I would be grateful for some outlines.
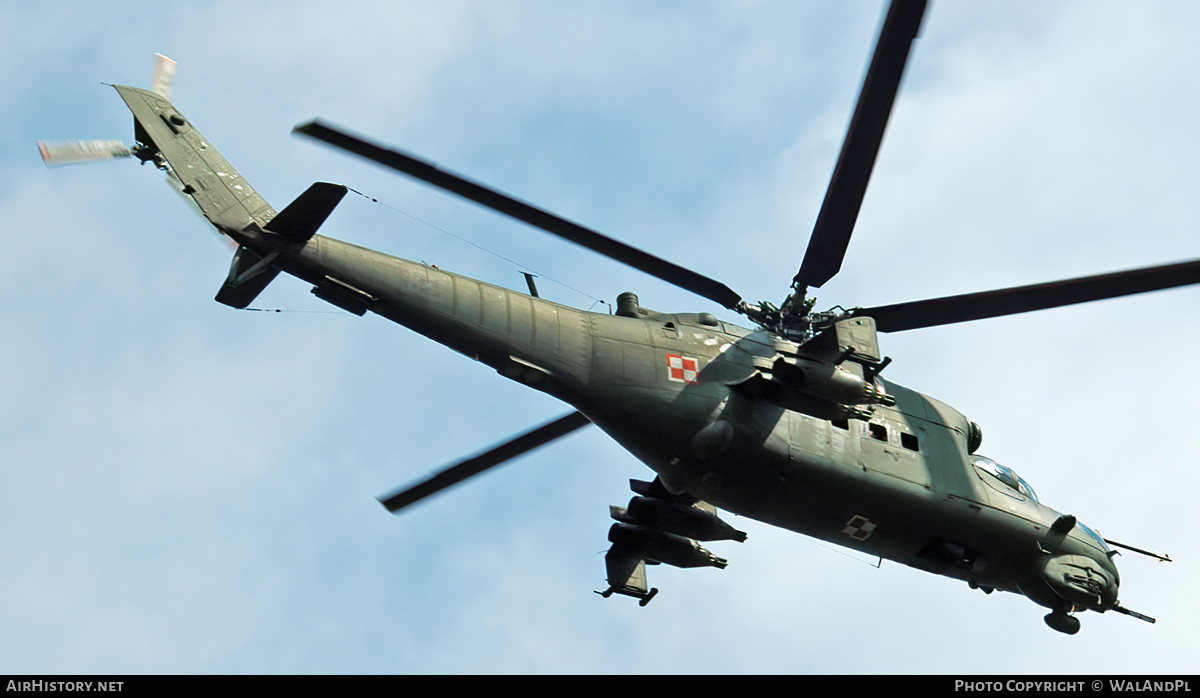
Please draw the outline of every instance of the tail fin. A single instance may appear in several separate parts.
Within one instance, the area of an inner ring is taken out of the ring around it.
[[[135,121],[135,137],[140,145],[133,152],[144,161],[152,161],[179,181],[181,191],[194,199],[206,218],[219,229],[239,230],[255,222],[262,228],[275,216],[275,211],[190,122],[175,107],[170,100],[153,91],[115,84],[116,89],[133,114]]]
[[[47,166],[135,156],[143,162],[152,162],[166,173],[180,191],[193,199],[205,217],[220,230],[239,230],[253,223],[263,228],[275,215],[274,210],[176,109],[170,100],[176,68],[175,62],[157,53],[153,90],[113,85],[133,114],[136,145],[127,147],[118,141],[38,141],[39,150]]]
[[[39,149],[47,165],[115,158],[132,155],[165,171],[174,186],[194,202],[201,213],[221,232],[240,244],[248,241],[247,233],[269,233],[270,243],[250,249],[243,244],[236,251],[226,280],[215,299],[234,308],[246,308],[280,272],[274,261],[289,246],[309,240],[348,191],[344,186],[317,182],[278,214],[182,114],[170,100],[177,64],[158,53],[152,90],[113,85],[134,116],[135,147],[127,148],[118,141],[39,142]]]

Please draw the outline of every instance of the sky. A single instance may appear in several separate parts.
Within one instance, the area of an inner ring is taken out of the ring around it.
[[[890,379],[948,402],[984,428],[983,453],[1017,470],[1047,503],[1121,542],[1170,553],[1174,564],[1121,554],[1122,603],[1159,621],[1087,613],[1073,638],[1046,628],[1043,609],[1014,594],[993,594],[730,515],[749,541],[711,544],[728,569],[650,569],[660,594],[644,609],[628,598],[601,599],[609,505],[628,501],[628,480],[654,474],[592,426],[402,514],[392,517],[373,498],[568,410],[565,406],[379,317],[357,318],[320,302],[296,279],[279,278],[255,304],[281,313],[234,311],[211,300],[226,275],[230,250],[152,169],[124,161],[46,169],[36,153],[36,139],[132,138],[131,117],[109,83],[149,86],[155,51],[179,61],[173,102],[278,210],[316,180],[354,187],[321,233],[517,289],[531,270],[545,298],[586,309],[632,289],[650,309],[730,314],[703,299],[289,132],[316,116],[413,152],[723,282],[750,299],[782,300],[800,261],[884,13],[883,2],[451,1],[444,2],[222,2],[163,5],[148,13],[141,3],[7,2],[0,28],[0,221],[0,321],[0,671],[8,673],[1196,673],[1200,628],[1196,398],[1200,287],[880,337]],[[1200,211],[1200,4],[1177,2],[933,2],[909,66],[842,273],[820,290],[818,307],[874,305],[1059,279],[1197,258]]]

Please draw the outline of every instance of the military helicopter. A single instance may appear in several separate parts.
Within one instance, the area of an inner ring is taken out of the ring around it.
[[[1111,544],[1083,524],[1040,503],[1030,486],[1011,470],[976,453],[983,439],[980,428],[953,408],[881,377],[887,365],[875,335],[1097,300],[1199,282],[1200,261],[897,305],[816,312],[808,291],[823,285],[839,271],[910,48],[924,16],[925,2],[894,2],[890,8],[821,212],[791,294],[781,304],[749,303],[720,283],[446,171],[314,121],[298,131],[337,144],[681,286],[749,318],[752,330],[717,320],[711,313],[664,313],[643,308],[631,293],[620,296],[615,315],[582,312],[540,298],[532,284],[524,294],[316,235],[347,189],[319,182],[277,214],[171,104],[168,79],[151,91],[115,86],[135,116],[135,147],[42,144],[48,162],[130,155],[161,168],[217,229],[240,245],[217,301],[244,309],[282,270],[310,283],[316,296],[357,316],[373,311],[491,366],[504,376],[564,400],[577,410],[382,500],[395,511],[593,422],[658,473],[653,482],[633,482],[634,497],[626,507],[613,507],[606,595],[631,595],[644,605],[658,592],[646,583],[646,564],[724,567],[725,561],[701,547],[700,541],[745,539],[714,513],[722,509],[969,583],[989,593],[997,589],[1023,594],[1051,610],[1045,621],[1057,631],[1078,632],[1077,610],[1116,611],[1152,621],[1119,605]]]

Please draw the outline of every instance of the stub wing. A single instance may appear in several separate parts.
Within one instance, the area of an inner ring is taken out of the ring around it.
[[[728,563],[702,546],[699,541],[733,540],[744,543],[747,534],[732,527],[718,516],[716,507],[686,494],[672,495],[657,478],[652,482],[631,480],[630,485],[635,494],[626,507],[610,506],[610,515],[616,522],[609,529],[608,538],[612,545],[605,557],[609,587],[600,594],[606,598],[616,594],[638,598],[643,607],[657,594],[658,589],[647,587],[646,564],[665,564],[681,568],[712,567],[723,569]]]

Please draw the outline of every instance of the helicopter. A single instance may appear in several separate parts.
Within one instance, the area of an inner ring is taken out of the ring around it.
[[[748,317],[757,329],[738,328],[707,313],[659,313],[624,295],[615,315],[583,314],[528,295],[480,284],[417,263],[404,263],[314,234],[346,191],[336,185],[317,185],[276,215],[160,93],[116,88],[134,113],[138,145],[127,153],[165,169],[217,227],[241,245],[217,301],[243,308],[282,270],[313,283],[316,296],[356,315],[371,311],[410,326],[496,368],[501,374],[572,403],[579,410],[385,500],[395,510],[526,450],[594,422],[659,473],[654,482],[637,484],[629,507],[614,509],[607,592],[648,600],[656,593],[645,582],[645,563],[723,565],[695,541],[711,537],[738,540],[740,533],[723,526],[711,505],[977,585],[1024,594],[1053,610],[1046,622],[1069,633],[1079,628],[1071,613],[1082,609],[1127,611],[1116,602],[1116,574],[1106,545],[1085,526],[1040,504],[1029,486],[1011,470],[977,455],[982,430],[951,408],[886,380],[876,334],[1099,299],[1196,282],[1196,262],[933,302],[816,313],[806,292],[836,274],[855,221],[843,219],[861,200],[875,152],[860,139],[881,140],[882,123],[864,137],[855,125],[878,113],[874,60],[852,126],[837,172],[848,172],[867,161],[866,174],[835,175],[812,242],[790,296],[778,305],[745,302],[719,283],[569,225],[568,234]],[[394,166],[418,170],[484,200],[496,192],[315,123],[299,131],[364,151]],[[876,54],[882,66],[895,69],[897,45],[910,45],[924,10],[923,3],[893,3]],[[448,305],[451,316],[472,315],[485,343],[455,322],[441,326],[399,302],[396,282]],[[547,358],[535,352],[546,327],[557,327],[556,353],[574,360]],[[970,523],[953,516],[991,516],[989,534],[976,538]],[[505,197],[496,204],[537,220],[544,215]],[[897,530],[898,520],[923,522],[919,542]],[[961,503],[966,514],[951,514],[942,497]],[[646,425],[666,414],[672,419],[649,434]],[[847,511],[831,512],[815,499],[831,500]],[[1008,524],[1027,527],[1023,537],[1003,531]],[[477,293],[479,302],[464,309],[456,303]],[[893,97],[901,75],[896,69],[889,82]],[[789,511],[802,511],[810,518],[788,521]],[[737,470],[743,462],[759,464],[748,474]],[[51,159],[68,149],[47,146]],[[1024,551],[1006,560],[1009,548]]]

